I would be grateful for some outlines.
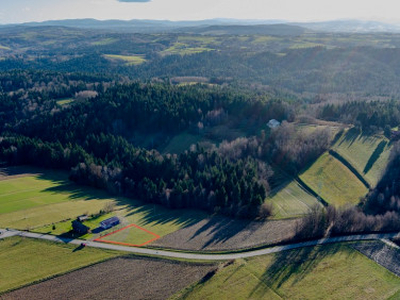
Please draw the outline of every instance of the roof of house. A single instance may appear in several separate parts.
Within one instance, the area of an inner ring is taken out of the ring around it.
[[[275,119],[271,119],[267,124],[270,128],[272,128],[276,127],[280,125],[280,122]]]
[[[74,220],[73,222],[72,220],[72,225],[74,229],[78,229],[84,231],[88,231],[90,228],[87,226],[76,220]]]
[[[119,222],[119,218],[115,216],[108,219],[104,220],[99,224],[103,225],[107,225],[112,224],[116,222]]]

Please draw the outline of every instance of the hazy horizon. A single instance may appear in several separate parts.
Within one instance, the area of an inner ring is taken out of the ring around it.
[[[399,5],[390,0],[381,0],[378,7],[375,3],[366,3],[360,0],[348,1],[344,0],[330,1],[323,1],[307,0],[303,1],[287,0],[251,0],[244,2],[240,0],[205,0],[201,1],[191,0],[73,0],[66,1],[56,0],[37,0],[33,3],[28,0],[15,0],[4,2],[0,8],[0,24],[17,24],[29,22],[39,22],[53,20],[80,19],[113,20],[131,20],[136,19],[147,20],[194,21],[214,19],[227,19],[263,21],[272,20],[281,20],[285,22],[313,22],[339,20],[347,20],[378,21],[388,23],[400,23],[400,18],[396,12]]]

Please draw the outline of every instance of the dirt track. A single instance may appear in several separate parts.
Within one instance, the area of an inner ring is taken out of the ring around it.
[[[220,216],[209,219],[200,221],[192,225],[167,235],[150,244],[150,246],[185,250],[211,250],[218,251],[249,248],[261,245],[272,244],[286,240],[292,237],[295,230],[296,220],[260,222],[252,222],[244,220],[234,220]]]
[[[216,267],[215,265],[178,263],[164,260],[149,259],[141,258],[118,258],[86,268],[37,284],[11,292],[0,297],[0,299],[28,299],[32,300],[37,299],[166,299],[185,287],[200,280],[210,271]]]

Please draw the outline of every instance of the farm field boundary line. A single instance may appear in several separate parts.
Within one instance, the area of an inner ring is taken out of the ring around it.
[[[137,247],[142,247],[160,238],[160,236],[139,226],[135,224],[131,224],[122,228],[107,234],[101,237],[94,239],[95,242],[101,242],[114,244],[121,245]],[[112,241],[108,240],[104,240],[104,238],[129,228],[132,228],[130,227],[134,227],[147,233],[155,237],[143,243],[138,245],[127,243]]]
[[[317,199],[323,206],[327,207],[330,204],[317,193],[308,185],[298,176],[297,176],[295,180],[299,183],[302,188],[303,188]]]
[[[329,154],[340,162],[352,172],[368,189],[371,187],[369,183],[366,180],[357,170],[353,165],[337,152],[336,151],[331,149],[330,151],[329,149]]]
[[[8,231],[11,231],[15,235],[23,237],[41,239],[47,240],[55,242],[73,244],[78,246],[85,242],[86,246],[119,251],[128,252],[136,254],[182,259],[194,260],[215,261],[228,260],[253,257],[290,250],[295,249],[335,243],[358,241],[400,238],[400,232],[376,234],[350,235],[347,236],[333,237],[297,243],[290,244],[282,246],[278,246],[262,249],[230,254],[199,254],[150,249],[146,248],[133,247],[111,244],[75,239],[67,239],[45,234],[41,234],[29,232],[25,232],[16,230],[8,230],[0,229],[1,233],[0,240],[9,236]]]

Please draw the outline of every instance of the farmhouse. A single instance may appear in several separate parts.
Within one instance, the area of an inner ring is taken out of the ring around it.
[[[120,222],[119,218],[117,217],[112,217],[110,218],[105,220],[101,222],[100,223],[100,227],[104,229],[108,229],[119,224]]]
[[[85,234],[89,232],[90,228],[83,224],[77,220],[73,220],[75,221],[72,221],[72,225],[73,231],[79,234]]]
[[[272,129],[272,128],[276,128],[280,126],[280,122],[275,119],[271,119],[267,124],[268,127]]]

